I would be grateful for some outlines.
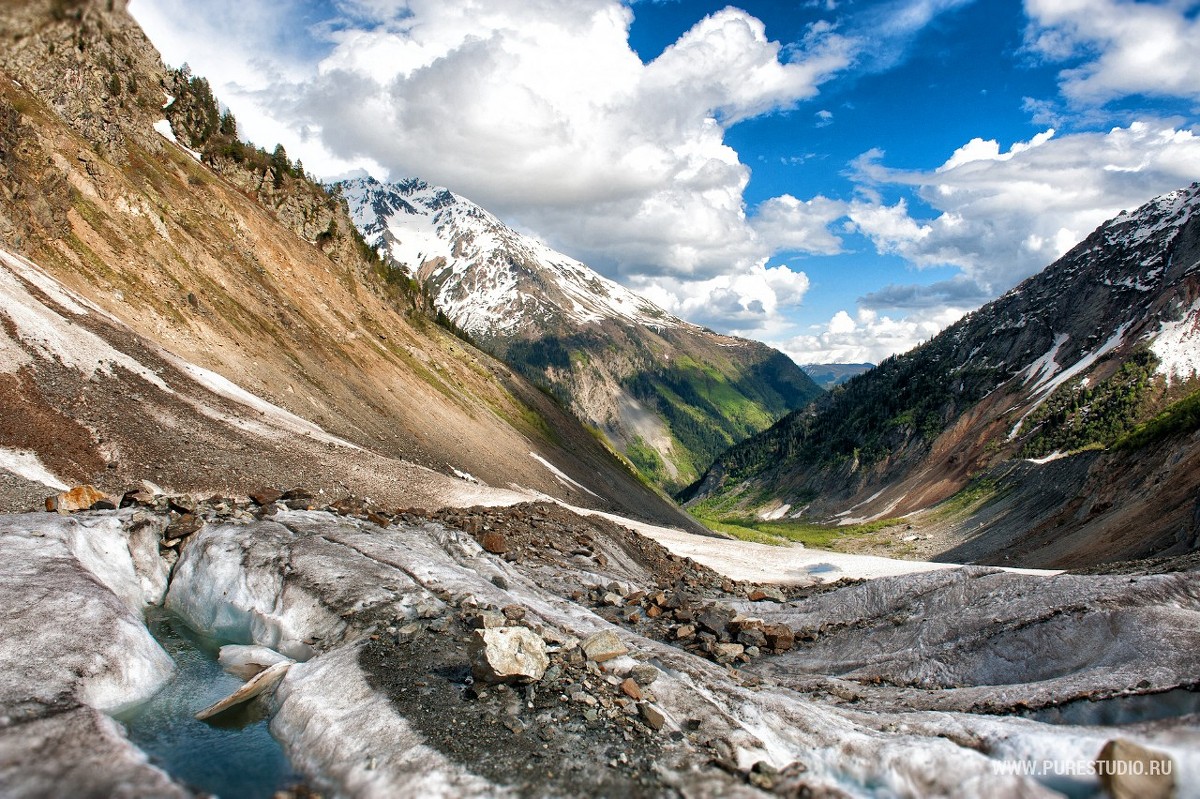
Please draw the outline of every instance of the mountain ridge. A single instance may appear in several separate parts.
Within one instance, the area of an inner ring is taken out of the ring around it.
[[[810,410],[790,415],[765,433],[726,452],[688,495],[692,502],[725,502],[750,511],[752,495],[769,495],[813,520],[877,519],[930,509],[982,477],[1015,497],[1037,494],[1037,472],[1057,472],[1064,496],[1042,499],[1043,508],[992,519],[997,544],[992,548],[985,533],[974,534],[972,547],[951,549],[956,557],[970,552],[974,558],[1020,557],[1029,565],[1061,565],[1108,557],[1141,557],[1191,546],[1198,532],[1190,503],[1159,488],[1149,491],[1161,504],[1144,536],[1116,534],[1128,511],[1088,501],[1087,492],[1127,493],[1132,489],[1102,480],[1102,469],[1172,470],[1167,456],[1118,450],[1117,442],[1194,392],[1200,273],[1200,184],[1193,184],[1111,219],[1049,267],[920,346],[844,384]],[[1191,462],[1195,446],[1179,439],[1170,448],[1177,462]],[[1088,556],[1084,542],[1092,534],[1109,541]],[[1149,499],[1129,499],[1129,509],[1155,507]],[[1025,533],[1041,542],[1024,551],[1019,543]],[[1059,546],[1048,528],[1075,543]]]
[[[761,343],[720,334],[680,319],[588,267],[507,226],[489,212],[446,189],[412,179],[388,185],[366,178],[340,183],[361,234],[396,269],[417,280],[449,320],[483,347],[550,391],[632,463],[646,479],[671,492],[691,482],[719,452],[819,395],[820,389],[787,357]]]

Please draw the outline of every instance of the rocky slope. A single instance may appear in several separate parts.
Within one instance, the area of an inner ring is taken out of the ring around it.
[[[61,483],[91,482],[110,492],[146,477],[176,491],[248,491],[259,485],[297,479],[326,492],[355,492],[415,504],[473,491],[479,482],[557,496],[683,525],[689,520],[649,491],[566,412],[521,377],[443,328],[419,292],[394,279],[357,237],[343,204],[307,179],[291,161],[232,144],[235,138],[201,124],[217,110],[200,79],[167,70],[119,2],[46,2],[0,4],[0,285],[0,389],[6,410],[0,422],[0,493],[5,508],[31,507]]]
[[[482,347],[556,394],[575,414],[595,428],[648,479],[671,491],[687,485],[723,450],[818,396],[821,391],[788,357],[760,343],[714,333],[671,316],[647,300],[538,241],[514,231],[477,205],[444,189],[413,180],[388,185],[366,178],[339,184],[362,234],[389,262],[424,285],[438,309]]]
[[[952,543],[944,554],[950,561],[1015,562],[1036,566],[1072,565],[1190,551],[1200,540],[1200,514],[1195,499],[1200,452],[1195,412],[1200,340],[1200,183],[1110,220],[1053,265],[909,353],[888,360],[834,392],[814,408],[791,415],[760,436],[730,450],[692,490],[693,501],[734,514],[765,510],[842,523],[908,514],[932,508],[971,484],[967,493],[914,521],[950,528]]]

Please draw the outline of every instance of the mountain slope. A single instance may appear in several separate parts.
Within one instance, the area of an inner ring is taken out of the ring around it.
[[[765,433],[726,452],[691,492],[692,502],[744,512],[764,506],[801,508],[806,519],[849,521],[899,515],[931,507],[981,477],[973,495],[993,498],[980,512],[956,522],[961,543],[946,556],[982,559],[1017,558],[1031,565],[1065,565],[1188,550],[1200,532],[1194,497],[1198,473],[1195,417],[1190,415],[1200,348],[1200,183],[1110,220],[1050,267],[909,353],[890,359],[835,391],[812,409],[791,415]],[[1161,411],[1170,417],[1144,428]]]
[[[806,364],[801,367],[821,388],[828,390],[847,381],[856,376],[874,368],[874,364],[866,363],[824,363],[820,364]]]
[[[149,476],[179,491],[246,491],[268,482],[300,482],[338,494],[351,490],[400,504],[433,501],[422,482],[470,495],[472,483],[439,477],[470,473],[474,479],[681,524],[688,520],[645,487],[566,413],[509,368],[440,328],[421,294],[394,280],[357,238],[344,204],[308,180],[285,157],[272,159],[215,134],[198,142],[195,121],[217,113],[203,81],[167,71],[121,3],[47,2],[0,5],[0,244],[5,252],[0,371],[7,407],[23,409],[0,426],[0,450],[11,467],[0,470],[6,507],[26,507],[49,492],[34,464],[57,464],[49,482],[92,482],[111,492]],[[319,429],[331,439],[334,454],[314,452],[271,429],[285,411],[292,436]],[[74,331],[86,331],[99,342],[80,357],[63,355]],[[176,101],[206,112],[181,116],[170,109]],[[63,456],[64,439],[78,454]]]
[[[649,479],[671,491],[688,484],[722,451],[819,395],[821,391],[788,357],[760,343],[718,334],[682,321],[591,269],[508,227],[480,207],[445,189],[414,180],[388,185],[366,178],[340,184],[362,235],[396,267],[423,283],[439,310],[481,346],[548,389],[582,419],[596,428]]]

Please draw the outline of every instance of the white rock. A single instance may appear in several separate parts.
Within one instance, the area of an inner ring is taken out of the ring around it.
[[[492,683],[514,681],[536,681],[541,679],[549,665],[545,642],[536,634],[524,627],[508,627],[475,630],[469,648],[473,676],[477,679]]]

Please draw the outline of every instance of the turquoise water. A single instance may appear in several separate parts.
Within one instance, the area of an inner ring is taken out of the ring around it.
[[[126,726],[130,739],[150,756],[152,761],[180,781],[197,790],[204,791],[226,799],[270,799],[275,791],[301,781],[291,768],[279,743],[270,735],[262,703],[257,701],[204,722],[195,720],[193,714],[238,689],[244,681],[225,673],[217,662],[218,644],[194,632],[180,618],[160,608],[152,608],[147,614],[147,626],[176,663],[177,671],[171,682],[147,702],[116,717]]]

